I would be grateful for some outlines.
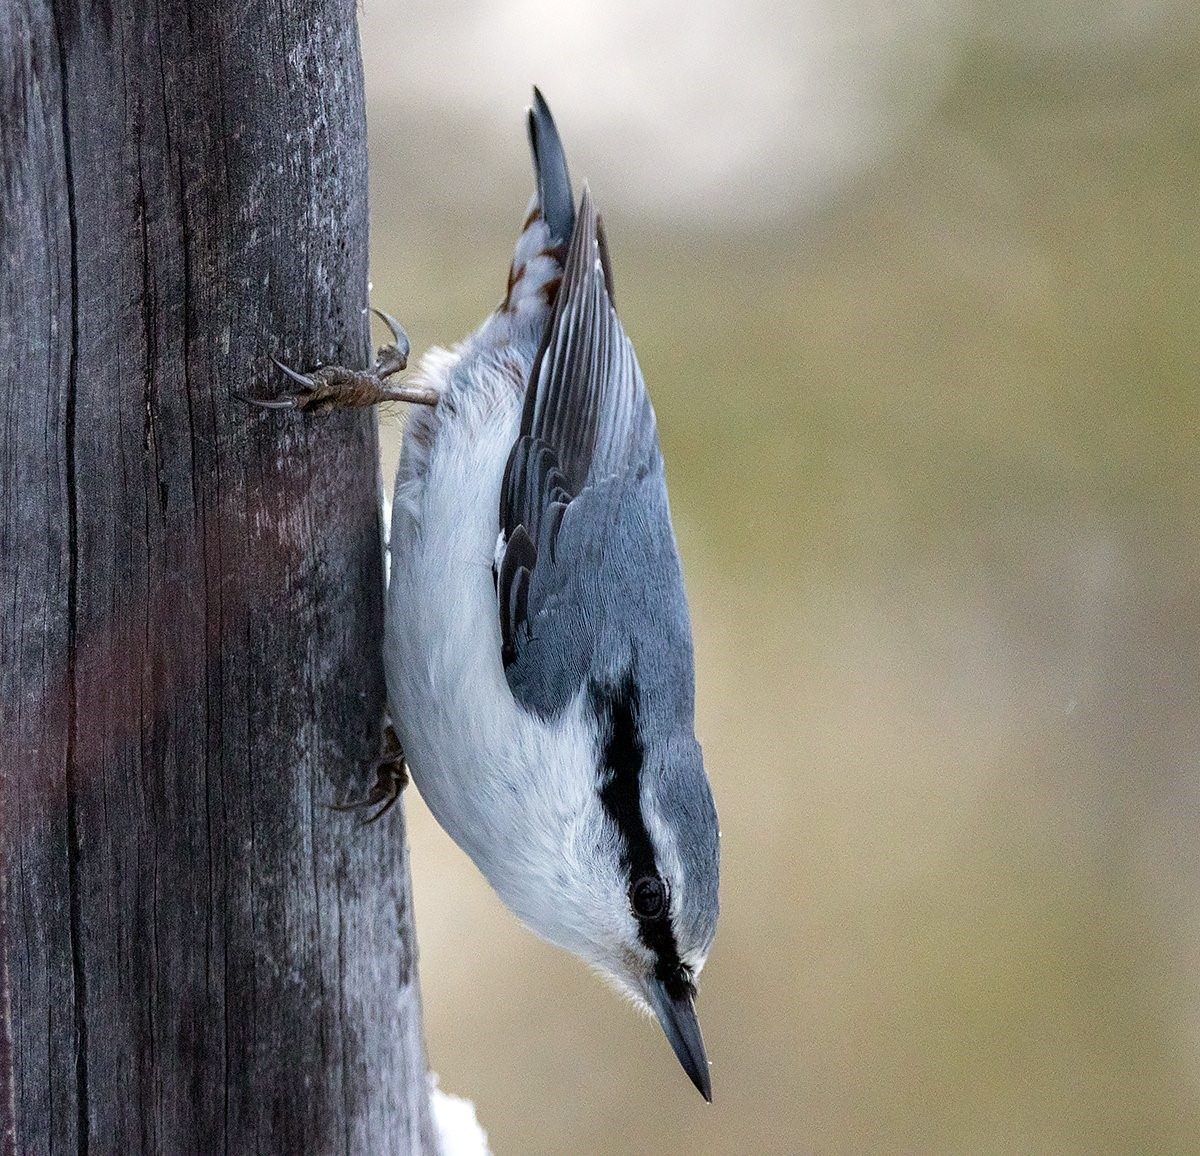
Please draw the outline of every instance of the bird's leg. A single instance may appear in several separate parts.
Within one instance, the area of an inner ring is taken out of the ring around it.
[[[407,367],[410,343],[402,327],[393,317],[377,309],[372,310],[391,330],[393,341],[378,348],[373,366],[367,370],[354,370],[339,366],[324,366],[302,374],[273,358],[274,364],[301,388],[276,398],[246,398],[252,404],[267,409],[289,409],[319,412],[342,408],[368,407],[384,402],[395,401],[433,406],[437,404],[438,392],[431,388],[388,384],[388,378]]]
[[[408,770],[404,754],[393,727],[389,724],[385,729],[383,753],[375,764],[377,780],[365,798],[331,805],[331,809],[338,811],[349,811],[378,807],[374,814],[364,819],[364,826],[373,823],[383,816],[397,801],[409,780]]]

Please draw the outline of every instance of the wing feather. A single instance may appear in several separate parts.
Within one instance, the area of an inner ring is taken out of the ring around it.
[[[650,534],[670,574],[678,572],[662,483],[654,415],[634,352],[613,307],[609,263],[598,215],[586,186],[571,239],[555,308],[528,383],[520,430],[510,454],[502,486],[499,513],[504,547],[496,578],[504,663],[513,692],[529,708],[546,713],[571,698],[604,631],[605,605],[622,596],[620,586],[638,581],[613,562],[615,555],[633,556],[647,544],[612,540],[637,533],[649,517],[653,523]],[[537,657],[536,678],[526,667]],[[536,657],[529,644],[536,635]]]

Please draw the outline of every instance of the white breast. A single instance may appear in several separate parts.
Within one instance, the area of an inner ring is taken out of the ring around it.
[[[507,457],[518,430],[522,399],[519,386],[527,367],[513,365],[507,373],[488,358],[466,381],[449,388],[436,412],[414,415],[406,435],[393,506],[385,655],[390,711],[417,786],[439,823],[473,859],[509,906],[541,933],[559,941],[558,919],[540,909],[563,889],[552,884],[559,873],[587,872],[596,853],[595,728],[581,697],[562,719],[547,724],[526,712],[514,700],[502,670],[500,630],[492,568],[498,530],[499,492]],[[451,355],[438,354],[427,368],[445,389]]]

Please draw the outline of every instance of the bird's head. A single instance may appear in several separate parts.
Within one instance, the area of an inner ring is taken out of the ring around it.
[[[616,951],[595,965],[621,990],[655,1015],[683,1068],[706,1100],[712,1101],[709,1067],[694,1004],[699,976],[705,964],[714,935],[718,910],[718,832],[715,812],[696,741],[689,735],[661,745],[649,744],[644,752],[642,772],[636,785],[613,771],[600,795],[610,823],[618,832],[619,851],[613,901],[620,914]]]
[[[497,887],[532,929],[582,958],[623,995],[657,1018],[684,1070],[707,1101],[712,1099],[709,1067],[694,1004],[698,979],[713,941],[718,913],[719,836],[717,818],[699,747],[688,726],[658,739],[640,725],[637,696],[620,692],[594,697],[596,729],[589,728],[594,787],[573,807],[565,838],[552,850],[537,836],[519,853],[528,868],[496,880]]]

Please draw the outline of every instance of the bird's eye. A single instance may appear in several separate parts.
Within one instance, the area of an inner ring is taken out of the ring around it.
[[[667,903],[667,890],[664,881],[657,876],[644,876],[635,882],[631,890],[631,902],[635,915],[641,920],[653,920],[658,918],[664,913]]]

